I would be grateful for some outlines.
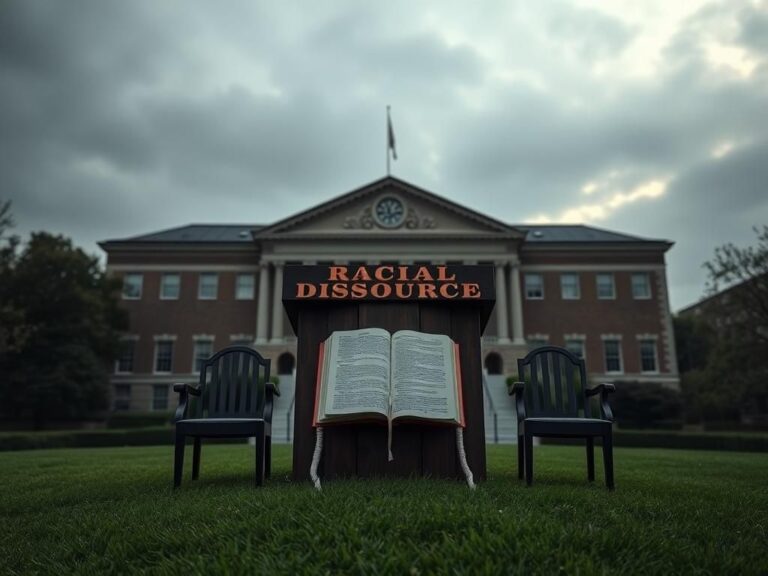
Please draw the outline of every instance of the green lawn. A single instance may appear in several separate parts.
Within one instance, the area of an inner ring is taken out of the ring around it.
[[[246,445],[204,447],[201,480],[189,482],[189,465],[182,490],[171,491],[172,447],[59,450],[0,453],[0,573],[19,574],[109,573],[198,574],[222,573],[243,574],[474,574],[519,573],[768,574],[768,454],[704,452],[645,449],[616,449],[615,459],[617,491],[609,493],[602,484],[600,457],[596,457],[598,480],[593,486],[587,483],[583,448],[547,446],[536,449],[536,477],[532,489],[516,480],[515,446],[489,446],[489,478],[473,494],[460,482],[427,480],[366,480],[326,483],[321,494],[307,484],[289,482],[290,448],[278,446],[275,450],[273,477],[263,489],[253,489],[252,452]]]

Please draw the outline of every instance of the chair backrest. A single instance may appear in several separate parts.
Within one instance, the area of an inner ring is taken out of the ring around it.
[[[211,418],[263,418],[267,383],[270,377],[270,360],[264,358],[256,351],[246,346],[230,346],[219,351],[201,364],[200,381],[201,394],[189,411],[194,417]]]
[[[563,348],[552,346],[544,346],[532,350],[522,359],[518,359],[518,372],[519,380],[525,382],[525,393],[526,415],[530,417],[542,416],[551,417],[590,417],[589,402],[585,395],[585,390],[587,381],[584,361]]]

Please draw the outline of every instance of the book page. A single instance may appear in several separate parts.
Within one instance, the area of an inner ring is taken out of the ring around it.
[[[387,416],[389,411],[390,373],[390,335],[386,330],[375,328],[334,332],[329,340],[327,383],[327,392],[323,409],[325,415],[339,415],[357,413],[379,413]]]
[[[392,418],[408,416],[455,421],[459,420],[458,415],[454,355],[454,346],[450,338],[444,335],[436,335],[404,330],[396,333],[392,338]]]

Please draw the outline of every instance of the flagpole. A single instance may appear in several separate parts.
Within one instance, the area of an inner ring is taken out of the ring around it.
[[[385,149],[386,153],[386,160],[387,176],[390,176],[390,150],[389,152],[390,144],[389,128],[390,124],[390,107],[388,104],[386,108],[387,114],[387,118],[385,134],[386,134],[386,145]]]

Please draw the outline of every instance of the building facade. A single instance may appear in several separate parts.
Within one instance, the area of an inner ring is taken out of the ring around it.
[[[489,373],[515,374],[516,359],[542,343],[564,346],[584,357],[591,379],[659,381],[674,387],[679,382],[666,283],[665,253],[673,244],[582,226],[518,225],[504,223],[395,178],[389,176],[270,225],[190,225],[151,234],[99,243],[107,254],[107,271],[123,280],[123,302],[131,320],[112,379],[115,410],[167,410],[171,406],[170,387],[174,382],[196,382],[199,362],[218,349],[231,344],[251,344],[272,361],[277,373],[289,373],[295,368],[296,340],[281,303],[283,267],[288,264],[486,264],[495,266],[497,304],[481,341],[484,363]]]

